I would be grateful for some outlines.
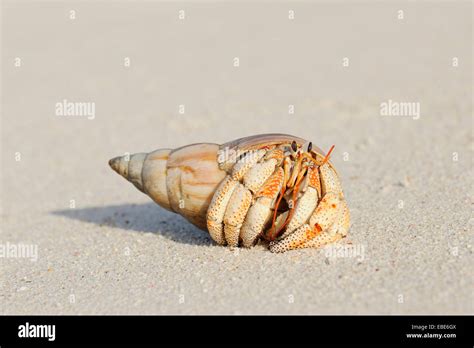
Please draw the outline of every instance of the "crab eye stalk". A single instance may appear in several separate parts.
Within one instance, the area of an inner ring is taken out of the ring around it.
[[[311,152],[312,148],[312,142],[309,142],[307,149],[307,152]]]
[[[296,141],[293,141],[291,144],[291,148],[293,151],[294,152],[298,151],[297,150],[297,146]]]

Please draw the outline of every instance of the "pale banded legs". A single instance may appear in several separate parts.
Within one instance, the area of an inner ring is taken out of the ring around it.
[[[319,232],[327,230],[336,220],[338,212],[339,199],[335,193],[328,193],[323,197],[318,206],[312,214],[309,220],[309,224],[307,223],[297,229],[285,238],[270,244],[270,250],[274,252],[281,252],[297,248],[306,241],[315,237]]]
[[[240,237],[244,240],[244,245],[252,245],[266,222],[266,211],[271,209],[274,199],[280,188],[283,178],[282,169],[278,168],[275,172],[275,168],[282,160],[283,152],[272,150],[257,150],[246,153],[235,165],[230,175],[226,177],[217,190],[208,209],[207,218],[208,229],[213,240],[220,244],[227,244],[231,246],[238,246]],[[257,234],[252,236],[260,225],[262,226]],[[247,215],[247,222],[244,229],[243,227]],[[252,201],[252,192],[256,194]],[[251,205],[256,207],[251,209]]]
[[[275,253],[299,248],[319,247],[343,237],[349,229],[349,214],[337,174],[327,163],[317,167],[312,167],[309,161],[298,159],[293,166],[280,148],[254,150],[244,154],[219,186],[208,209],[207,224],[211,236],[217,243],[237,246],[241,241],[244,247],[253,246],[276,213],[277,206],[276,202],[281,200],[287,185],[288,189],[285,199],[291,203],[295,201],[293,209],[276,216],[274,231],[285,230],[278,240],[270,243],[270,250]],[[305,153],[301,156],[311,156]]]
[[[244,184],[246,188],[247,188],[254,193],[258,191],[274,171],[277,163],[277,159],[270,159],[263,162],[255,164],[245,175],[243,179]]]
[[[287,228],[280,238],[284,238],[290,234],[295,230],[306,222],[310,217],[317,205],[321,190],[320,185],[320,179],[317,168],[308,168],[308,174],[306,178],[306,182],[303,184],[307,186],[303,192],[302,196],[297,200],[295,210],[293,215],[289,222]]]
[[[339,214],[335,222],[328,230],[316,235],[315,237],[303,243],[301,247],[304,248],[319,248],[336,241],[346,236],[350,226],[350,217],[349,210],[345,201],[343,201],[339,209]]]
[[[241,184],[238,184],[231,197],[224,216],[224,233],[226,242],[230,246],[238,246],[240,233],[240,230],[252,201],[252,195],[248,189]]]
[[[269,243],[271,252],[282,252],[298,248],[315,247],[320,247],[330,242],[335,241],[345,236],[349,228],[349,212],[346,203],[343,198],[341,187],[337,175],[329,165],[325,164],[318,169],[320,169],[321,181],[322,185],[321,190],[324,195],[319,204],[310,217],[308,222],[301,226],[281,240]]]
[[[272,208],[277,197],[283,185],[284,177],[284,173],[282,168],[278,168],[256,194],[256,201],[251,207],[246,217],[241,230],[241,236],[244,247],[250,247],[253,245],[272,215]]]
[[[239,182],[235,180],[233,180],[231,176],[227,176],[218,187],[213,197],[207,212],[207,227],[211,237],[215,242],[223,246],[226,242],[225,238],[223,224],[224,216],[231,197]]]
[[[262,150],[251,151],[247,152],[239,161],[237,161],[232,170],[231,175],[233,179],[239,181],[243,179],[245,175],[256,163],[260,161],[265,154],[267,150],[261,149]]]

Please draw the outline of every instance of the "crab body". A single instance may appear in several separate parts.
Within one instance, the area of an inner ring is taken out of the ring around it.
[[[222,145],[208,143],[194,144],[175,149],[161,149],[147,154],[143,153],[113,158],[109,162],[111,167],[164,208],[179,214],[200,228],[207,231],[215,242],[221,245],[251,247],[261,240],[268,240],[270,251],[277,252],[310,247],[317,248],[343,238],[349,230],[350,217],[338,175],[328,157],[323,151],[301,138],[282,134],[265,134],[238,139]]]

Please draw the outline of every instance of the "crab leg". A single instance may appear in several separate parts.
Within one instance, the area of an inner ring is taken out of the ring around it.
[[[314,237],[300,244],[294,246],[292,249],[307,248],[319,248],[331,243],[335,242],[341,239],[346,236],[350,226],[350,217],[348,208],[346,202],[342,201],[339,209],[337,218],[333,225],[325,231],[319,232],[321,233],[316,233]],[[314,228],[312,231],[309,225],[305,225],[304,231],[309,235],[313,235]],[[272,250],[275,252],[279,252],[280,251]]]
[[[221,245],[225,245],[225,238],[223,226],[223,222],[226,208],[235,189],[239,183],[230,176],[228,175],[220,184],[217,189],[213,197],[207,212],[207,227],[211,237],[215,242]]]
[[[233,192],[224,215],[224,233],[226,242],[230,246],[238,246],[239,240],[240,230],[252,202],[252,195],[249,190],[239,183]]]
[[[254,199],[252,199],[252,193],[257,193],[267,180],[268,180],[275,170],[276,165],[283,160],[283,151],[278,149],[269,150],[265,148],[247,153],[238,161],[232,173],[233,180],[243,180],[243,185],[239,183],[233,192],[224,215],[224,236],[226,241],[229,246],[237,246],[239,243],[239,237],[241,234],[241,229]],[[255,214],[259,215],[256,207],[247,221],[253,221]],[[270,206],[273,200],[273,196],[267,203],[264,198],[259,204],[267,204]],[[247,237],[247,233],[244,233],[246,237],[246,242],[250,243]],[[266,222],[258,220],[258,224]],[[280,187],[276,186],[277,194]],[[282,174],[279,178],[283,179]],[[261,219],[263,216],[257,216]],[[255,242],[252,239],[251,243]]]
[[[283,239],[292,232],[308,221],[308,220],[316,207],[321,193],[319,173],[317,168],[309,168],[307,178],[308,187],[296,204],[295,212],[290,220],[286,229],[282,236]]]
[[[283,163],[284,175],[284,186],[285,188],[289,180],[291,167],[291,160],[287,157],[286,156]]]
[[[335,221],[338,214],[338,208],[340,204],[338,196],[334,193],[330,192],[325,195],[318,206],[313,213],[310,218],[309,224],[305,224],[285,238],[275,242],[270,243],[270,250],[273,252],[282,252],[298,248],[305,242],[315,237],[322,231],[327,230]]]
[[[213,239],[220,244],[227,244],[231,246],[237,246],[239,242],[239,237],[242,226],[253,200],[252,193],[257,192],[269,178],[275,170],[276,165],[282,162],[284,154],[281,149],[269,149],[265,147],[257,150],[247,152],[239,159],[233,168],[230,176],[226,177],[218,188],[208,209],[207,220],[208,229]],[[239,182],[243,181],[243,185]],[[281,188],[277,187],[277,191]]]
[[[305,242],[300,246],[303,248],[319,248],[327,244],[337,241],[346,236],[350,226],[350,217],[349,210],[345,201],[342,201],[339,209],[339,213],[336,221],[328,230],[321,233],[317,235],[312,239]]]
[[[273,240],[278,237],[280,233],[293,217],[293,215],[295,212],[295,205],[297,200],[297,196],[299,192],[300,183],[304,177],[304,175],[307,169],[307,166],[303,166],[303,169],[301,169],[301,164],[299,167],[300,172],[296,177],[297,179],[294,185],[292,195],[292,201],[291,199],[292,204],[290,208],[289,213],[283,225],[281,225],[278,229],[276,228],[273,230],[271,235],[270,240]]]
[[[276,224],[278,208],[281,201],[284,195],[286,188],[287,183],[290,177],[291,163],[290,159],[286,156],[283,163],[284,176],[283,185],[282,185],[280,194],[274,208],[272,223],[270,230],[268,232],[269,237],[270,235],[270,240],[272,240],[273,236],[276,235],[277,228]]]
[[[321,177],[321,189],[323,196],[318,206],[314,211],[309,220],[309,224],[305,224],[297,229],[285,238],[275,242],[270,243],[270,250],[273,252],[283,252],[289,250],[310,246],[316,247],[329,238],[325,233],[335,234],[328,230],[334,223],[339,231],[339,224],[343,232],[346,228],[345,220],[349,221],[349,217],[347,208],[343,199],[343,195],[340,183],[335,172],[330,167],[325,159],[319,169]],[[313,243],[308,243],[323,232],[323,235]],[[348,213],[343,213],[343,217],[339,219],[339,210],[346,211]]]
[[[269,151],[268,151],[264,157],[264,160],[275,159],[277,160],[277,166],[280,166],[285,158],[283,149],[277,148]]]
[[[243,180],[245,187],[254,193],[259,189],[272,174],[275,170],[278,161],[274,158],[272,158],[256,164],[251,168],[248,171],[244,176]]]
[[[342,186],[337,175],[333,169],[332,169],[327,163],[319,167],[321,175],[321,183],[322,193],[324,194],[328,192],[334,192],[339,195],[341,199],[344,197],[343,193]]]
[[[233,167],[231,175],[233,179],[239,181],[243,179],[245,175],[256,163],[260,161],[267,151],[266,149],[259,149],[259,150],[247,152]]]
[[[290,188],[295,186],[299,175],[301,170],[303,156],[299,156],[296,162],[290,177],[288,183],[287,182],[287,187]]]
[[[278,168],[259,190],[256,194],[256,200],[249,210],[242,226],[240,236],[245,247],[251,247],[255,242],[262,230],[264,226],[271,217],[271,210],[273,203],[277,197],[284,183],[284,171],[282,168]]]

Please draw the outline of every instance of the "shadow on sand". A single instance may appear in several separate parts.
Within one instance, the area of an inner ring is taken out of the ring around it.
[[[146,203],[144,204],[128,204],[78,209],[70,209],[54,211],[50,213],[52,214],[103,226],[108,226],[130,231],[156,233],[176,242],[194,245],[213,245],[209,235],[185,220],[184,218],[178,215],[167,211],[153,203]]]

